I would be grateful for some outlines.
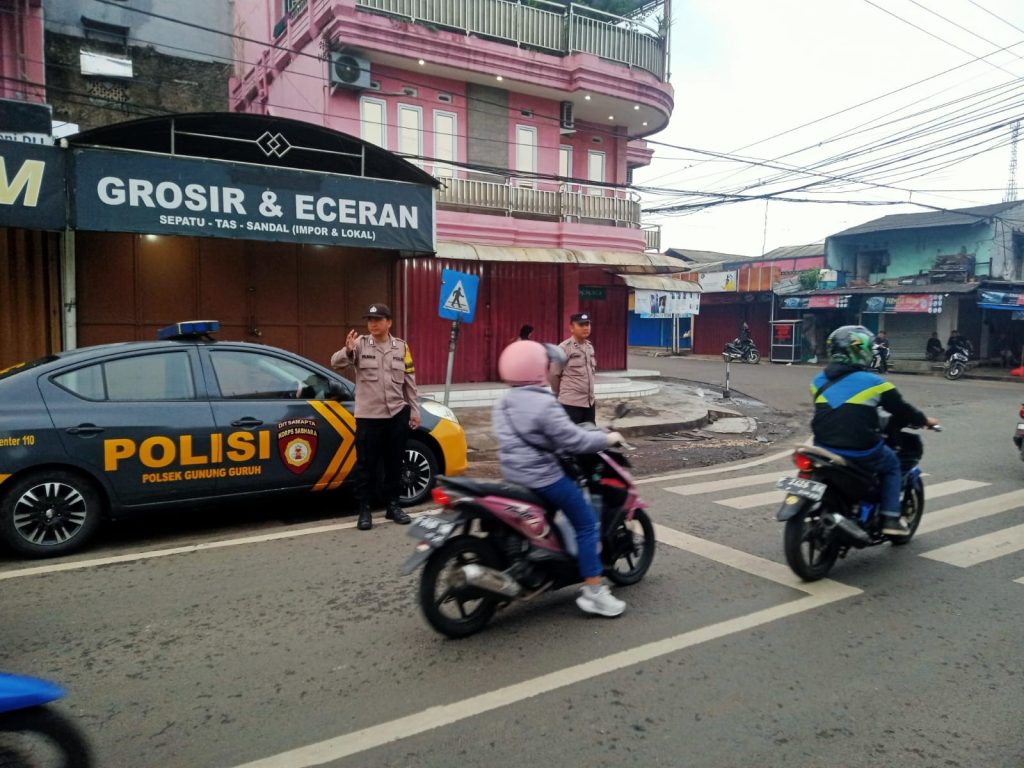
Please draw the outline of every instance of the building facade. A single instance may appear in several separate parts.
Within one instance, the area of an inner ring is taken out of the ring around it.
[[[357,137],[403,156],[438,179],[435,256],[400,255],[394,266],[395,279],[387,298],[398,308],[397,328],[419,352],[418,369],[424,382],[443,379],[449,324],[437,317],[441,269],[450,268],[481,276],[476,320],[462,329],[454,376],[463,382],[495,379],[497,354],[525,323],[533,326],[535,338],[555,342],[566,336],[569,313],[591,311],[599,363],[604,368],[625,368],[628,289],[619,272],[669,270],[655,265],[656,233],[641,227],[639,198],[628,188],[632,170],[650,162],[651,152],[641,138],[666,126],[674,102],[667,80],[667,19],[619,18],[576,3],[488,0],[460,3],[401,0],[288,0],[284,3],[251,0],[236,3],[235,33],[245,40],[230,91],[230,109],[314,122]]]

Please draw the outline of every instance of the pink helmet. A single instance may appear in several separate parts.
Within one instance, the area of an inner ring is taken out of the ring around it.
[[[498,361],[498,372],[502,380],[513,386],[542,385],[547,383],[547,375],[549,360],[548,353],[543,344],[529,340],[517,340],[506,347],[501,354]]]

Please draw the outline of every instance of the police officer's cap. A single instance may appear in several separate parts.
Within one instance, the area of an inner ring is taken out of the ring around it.
[[[587,313],[575,313],[570,316],[570,322],[574,323],[578,323],[582,324],[585,323],[589,324],[591,321],[590,315]]]
[[[371,305],[370,305],[363,317],[364,319],[377,318],[381,318],[392,319],[392,314],[391,309],[386,305],[382,303],[376,303]]]

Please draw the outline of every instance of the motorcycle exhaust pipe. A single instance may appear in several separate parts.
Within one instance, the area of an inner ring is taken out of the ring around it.
[[[472,564],[467,564],[462,570],[467,585],[508,598],[517,597],[522,591],[522,587],[511,577],[504,573],[489,567]]]
[[[853,521],[842,515],[831,513],[830,515],[832,525],[838,529],[849,538],[853,540],[854,545],[860,547],[866,546],[871,543],[871,539],[867,532]]]

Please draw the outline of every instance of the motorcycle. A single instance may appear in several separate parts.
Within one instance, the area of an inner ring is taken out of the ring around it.
[[[964,373],[975,365],[969,360],[970,347],[957,347],[950,355],[944,364],[945,373],[945,377],[950,380],[956,380],[962,377]]]
[[[825,577],[839,558],[844,558],[851,548],[860,549],[889,542],[896,546],[906,546],[919,526],[924,509],[925,498],[922,474],[918,465],[923,455],[923,444],[920,437],[893,427],[886,435],[885,441],[896,453],[900,461],[902,478],[901,497],[901,515],[911,533],[906,537],[892,537],[882,533],[883,521],[879,510],[880,490],[876,477],[839,455],[819,446],[801,446],[793,452],[793,461],[798,470],[798,477],[783,477],[776,486],[788,493],[775,517],[785,523],[784,552],[790,568],[804,581],[815,581]],[[930,428],[941,432],[940,426]]]
[[[48,705],[64,696],[64,690],[52,683],[34,678],[0,673],[0,765],[13,768],[35,768],[39,766],[54,766],[62,768],[88,768],[93,764],[89,745],[78,726],[68,717]]]
[[[760,360],[760,355],[752,340],[741,341],[738,337],[725,345],[722,355],[727,360],[740,360],[745,363],[754,364],[758,364]]]
[[[429,624],[438,632],[453,638],[466,637],[484,628],[499,607],[527,601],[548,590],[557,589],[580,582],[576,553],[575,532],[567,517],[529,489],[509,482],[439,476],[432,492],[434,501],[445,510],[441,514],[419,516],[410,527],[409,535],[420,541],[401,570],[407,576],[423,564],[419,593],[420,606]],[[563,461],[566,471],[588,492],[600,522],[601,559],[607,579],[623,587],[641,581],[651,566],[655,551],[654,527],[637,492],[628,460],[621,451],[611,449]]]
[[[870,370],[877,370],[883,373],[887,372],[892,366],[892,353],[890,349],[880,344],[872,344],[872,349],[873,357],[870,366]]]
[[[1024,404],[1022,404],[1019,413],[1019,418],[1013,438],[1013,442],[1020,454],[1021,459],[1024,460]]]

